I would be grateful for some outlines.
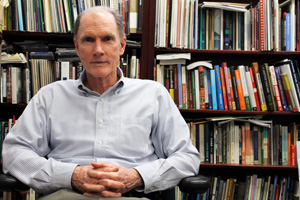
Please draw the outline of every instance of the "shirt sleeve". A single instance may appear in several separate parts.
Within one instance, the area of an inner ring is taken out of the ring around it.
[[[40,92],[34,96],[20,117],[7,135],[4,141],[2,154],[3,160],[3,168],[4,172],[12,175],[18,178],[22,182],[40,193],[49,193],[57,190],[61,188],[71,188],[71,177],[74,170],[77,165],[73,164],[63,163],[50,158],[50,159],[45,158],[51,150],[50,141],[50,134],[47,114],[49,111],[51,97],[47,96],[42,96],[43,92]]]
[[[174,187],[185,177],[197,175],[199,171],[201,158],[199,153],[196,148],[192,144],[190,138],[190,131],[173,100],[167,90],[163,87],[159,87],[157,93],[155,110],[154,121],[151,135],[153,144],[155,148],[155,152],[159,159],[141,166],[136,167],[144,181],[144,192],[147,193]]]

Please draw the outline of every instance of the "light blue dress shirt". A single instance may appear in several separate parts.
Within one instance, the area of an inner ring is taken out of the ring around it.
[[[78,80],[57,81],[42,88],[31,100],[5,140],[3,146],[3,168],[5,173],[11,174],[37,191],[44,193],[50,193],[62,188],[71,188],[71,178],[74,168],[78,165],[89,165],[93,162],[103,161],[138,170],[144,181],[144,192],[147,193],[165,189],[176,186],[183,177],[191,176],[198,173],[200,165],[200,156],[195,147],[191,144],[189,130],[187,125],[166,89],[160,84],[154,81],[125,78],[119,69],[118,74],[120,78],[118,82],[101,95],[86,88],[83,83],[85,71]]]

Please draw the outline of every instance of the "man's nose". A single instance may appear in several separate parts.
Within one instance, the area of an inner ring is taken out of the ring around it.
[[[97,39],[95,43],[94,49],[94,53],[97,54],[103,54],[104,53],[102,41],[98,39]]]

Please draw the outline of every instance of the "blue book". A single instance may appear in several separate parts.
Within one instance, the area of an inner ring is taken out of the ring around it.
[[[210,70],[211,87],[212,97],[212,102],[213,110],[218,110],[217,101],[217,96],[216,85],[215,72],[214,70]]]
[[[178,104],[179,103],[178,107],[181,108],[183,108],[182,97],[182,84],[181,69],[181,64],[178,64],[177,67],[177,71],[178,75],[177,73],[178,79],[178,102],[179,100]]]
[[[223,96],[222,87],[221,80],[220,69],[219,65],[215,65],[214,67],[216,84],[217,97],[218,109],[220,110],[224,110]]]
[[[212,99],[212,95],[211,80],[211,72],[209,72],[213,70],[208,69],[206,70],[207,74],[206,72],[207,80],[207,85],[208,101],[209,101],[207,107],[206,105],[206,109],[213,109]]]
[[[203,9],[202,20],[202,41],[199,41],[203,43],[202,44],[201,49],[206,49],[206,12],[208,11],[207,9]]]
[[[289,111],[289,108],[288,107],[286,98],[283,86],[281,78],[280,67],[276,66],[278,67],[274,67],[275,71],[275,73],[277,81],[279,91],[281,99],[282,107],[283,107],[283,111]],[[293,109],[291,108],[290,108],[291,110]]]
[[[18,0],[17,3],[18,14],[17,17],[18,15],[18,19],[19,25],[18,23],[19,27],[19,31],[24,31],[23,22],[23,17],[22,8],[22,4],[21,0]]]
[[[274,200],[275,198],[276,192],[276,188],[278,179],[278,175],[276,175],[274,176],[273,189],[272,198],[270,199]]]
[[[286,51],[291,51],[291,17],[290,13],[286,13]]]
[[[203,16],[204,18],[203,13],[203,8],[200,8],[199,13],[199,17],[200,15],[199,20],[199,49],[203,49],[202,46],[202,42],[203,32],[202,34],[203,30],[202,28],[203,26]]]

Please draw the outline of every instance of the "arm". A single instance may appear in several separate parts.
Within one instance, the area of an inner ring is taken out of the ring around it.
[[[4,173],[8,173],[18,178],[22,182],[40,192],[49,192],[54,191],[60,188],[71,188],[70,180],[74,169],[77,165],[75,164],[70,164],[59,162],[53,159],[46,159],[45,157],[51,150],[49,139],[50,138],[47,114],[49,112],[48,103],[50,100],[39,93],[31,101],[27,106],[22,115],[17,121],[17,122],[13,127],[10,133],[7,135],[3,144],[3,167]]]
[[[136,167],[143,179],[145,184],[144,190],[146,193],[160,190],[164,190],[176,186],[182,178],[195,175],[198,173],[200,165],[200,157],[199,153],[191,143],[190,138],[190,132],[188,127],[175,104],[167,91],[167,90],[159,88],[157,94],[156,111],[153,113],[157,113],[154,118],[154,123],[155,125],[152,129],[152,139],[155,149],[155,151],[159,159],[150,163]]]

